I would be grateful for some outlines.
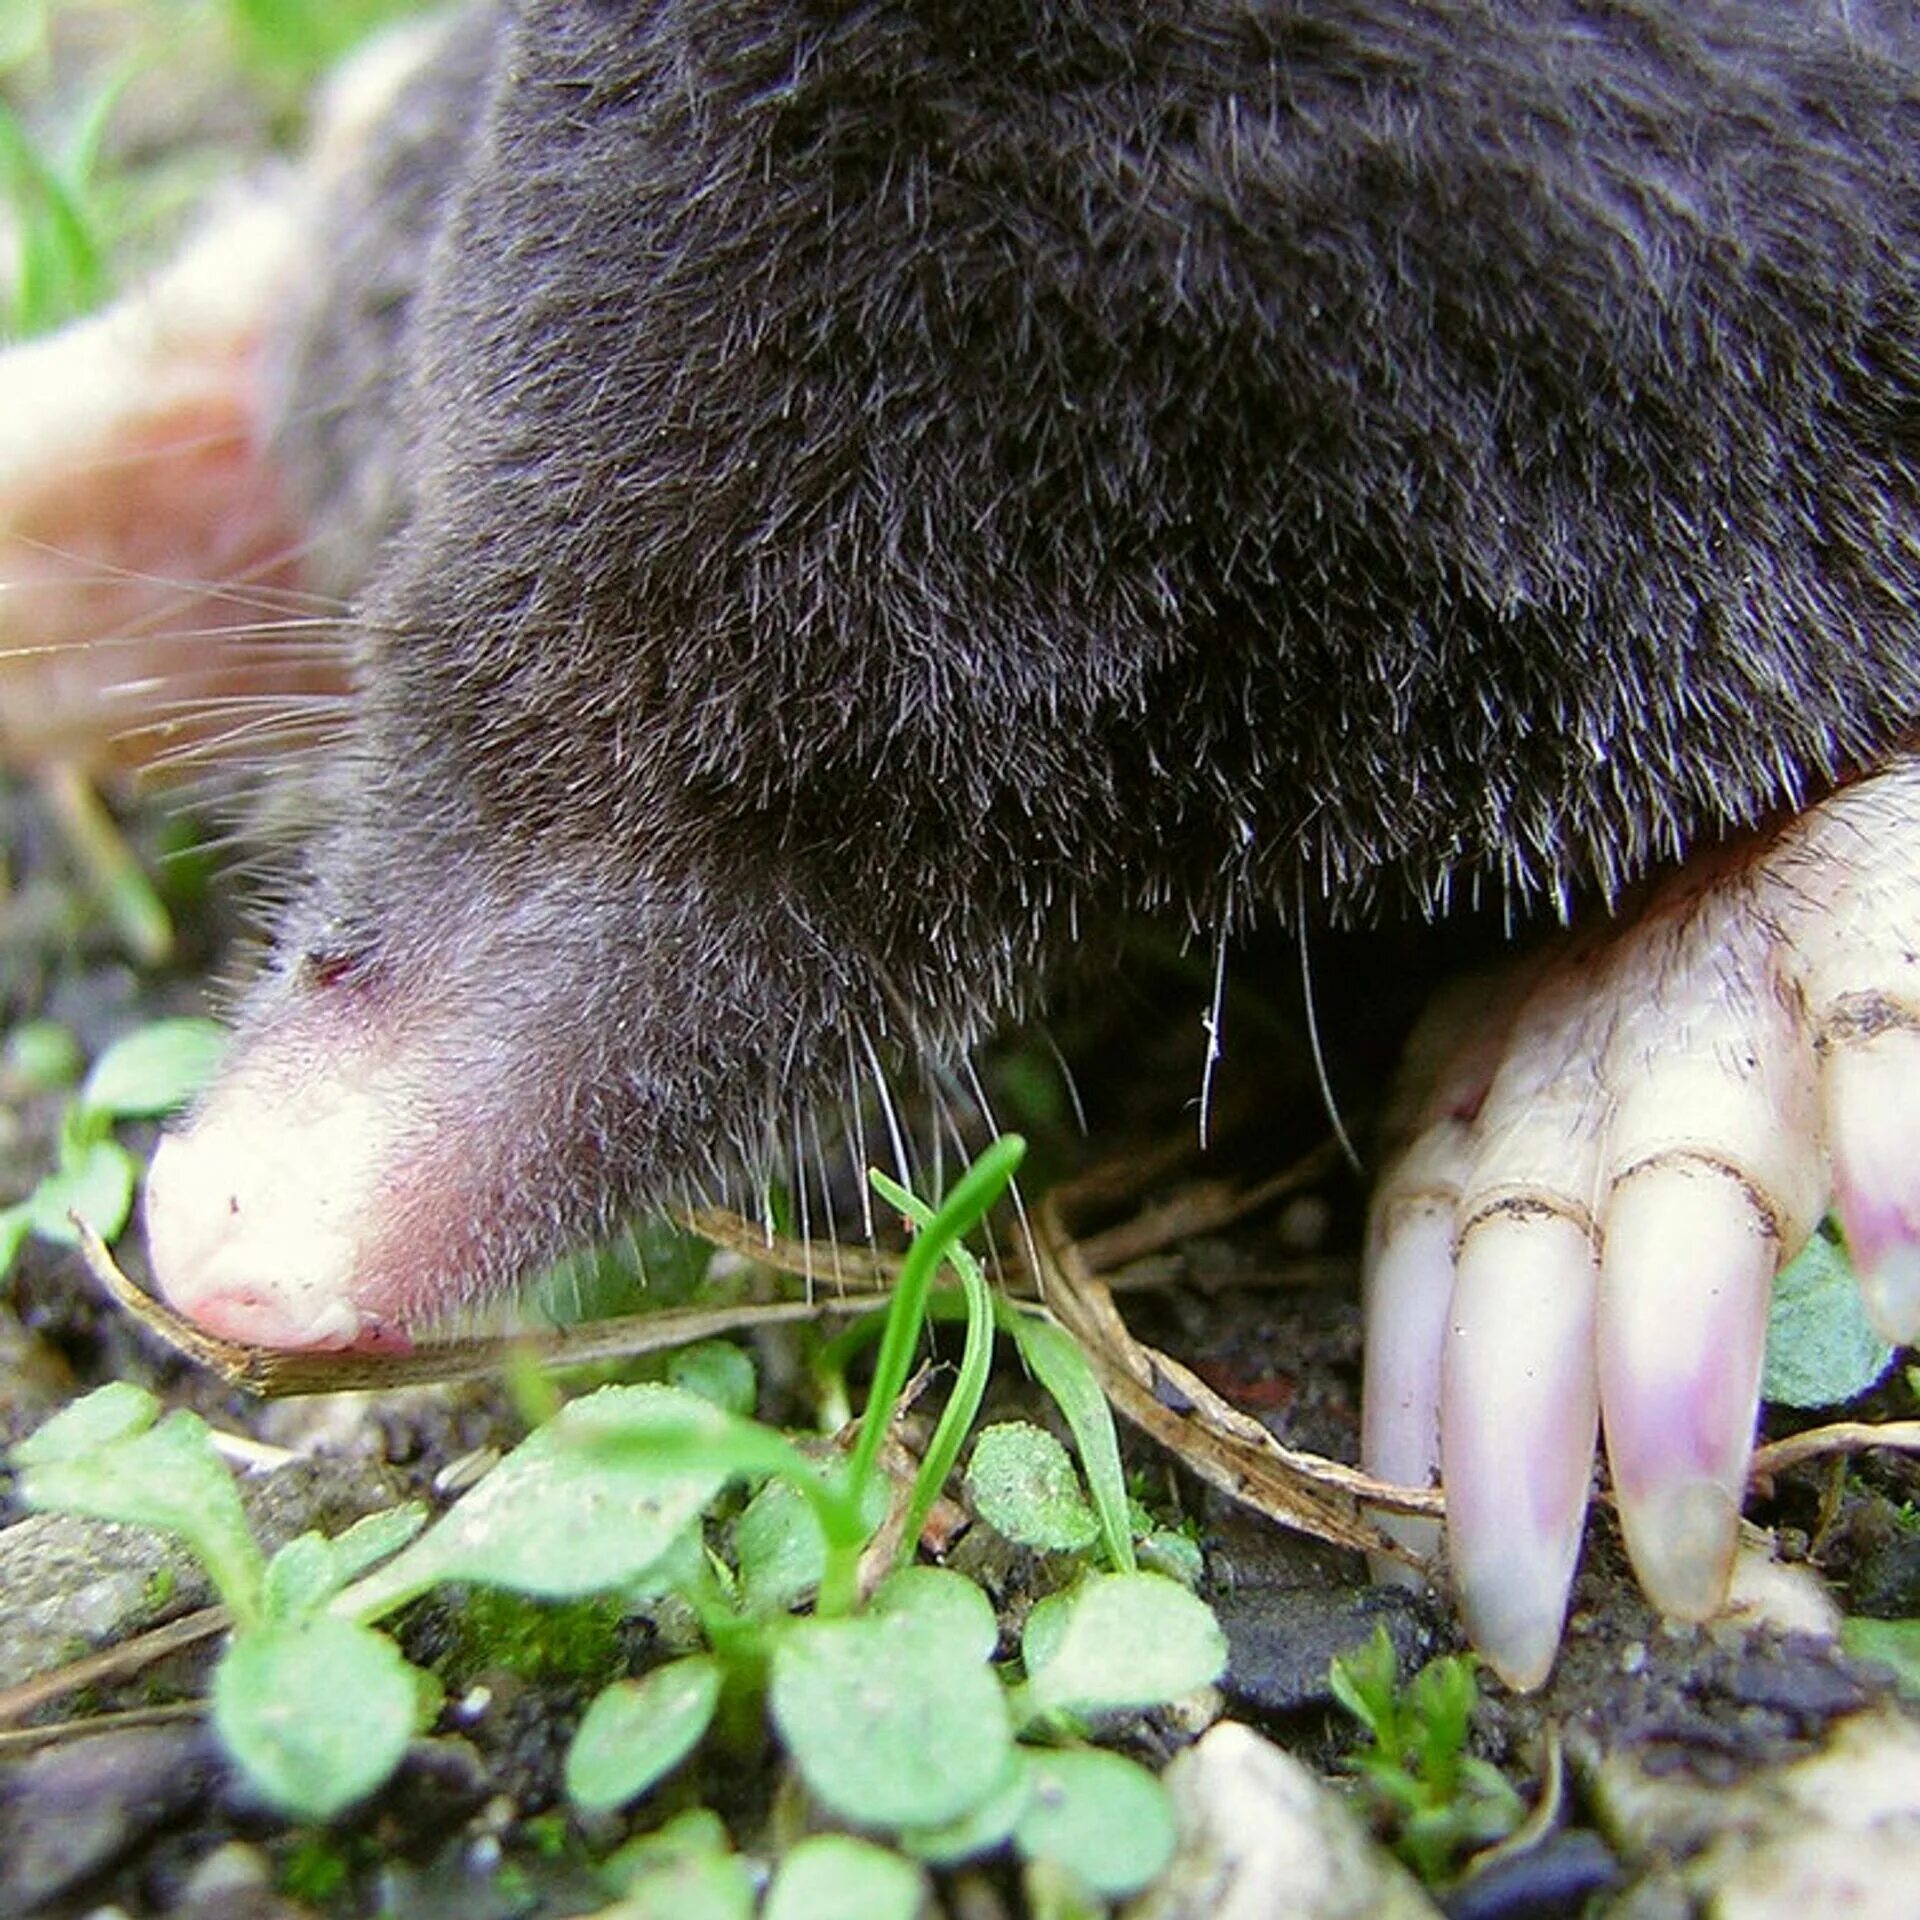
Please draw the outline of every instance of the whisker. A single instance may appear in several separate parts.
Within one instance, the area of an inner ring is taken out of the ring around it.
[[[1074,1071],[1050,1028],[1039,1027],[1038,1037],[1050,1056],[1056,1067],[1079,1133],[1084,1137],[1089,1131],[1086,1112]]]
[[[796,1100],[789,1105],[786,1117],[790,1143],[786,1155],[795,1209],[795,1225],[801,1245],[807,1250],[804,1276],[808,1297],[812,1295],[814,1278],[811,1255],[812,1239],[812,1209],[808,1186],[808,1171],[804,1155],[804,1114],[800,1102]]]
[[[857,1022],[854,1029],[865,1055],[872,1082],[894,1157],[894,1177],[911,1189],[915,1181],[915,1158],[909,1151],[886,1075],[864,1022]]]
[[[200,774],[232,774],[244,779],[261,780],[296,766],[309,757],[318,758],[351,736],[345,726],[330,730],[313,723],[301,728],[271,729],[262,726],[194,739],[146,757],[145,771],[154,777],[196,776]]]
[[[1039,1277],[1043,1270],[1032,1222],[1017,1178],[1009,1184],[1008,1192],[1015,1214],[1028,1272]],[[963,1061],[962,1070],[983,1120],[987,1142],[998,1139],[1003,1131],[979,1075],[975,1061],[970,1055]],[[1065,1061],[1060,1060],[1063,1073],[1070,1080]],[[1079,1112],[1077,1098],[1074,1107]],[[1056,1046],[1055,1057],[1060,1058]]]
[[[876,1241],[876,1233],[872,1191],[866,1176],[871,1163],[866,1134],[864,1101],[861,1096],[858,1065],[854,1055],[854,1032],[850,1025],[843,1030],[846,1055],[848,1085],[846,1112],[854,1156],[854,1166],[863,1237],[870,1246]]]
[[[178,576],[143,569],[17,532],[6,537],[10,544],[64,563],[83,563],[92,571],[62,576],[59,585],[85,588],[119,584],[153,587],[239,605],[255,605],[267,612],[310,610],[315,618],[346,614],[348,605],[337,596],[289,585],[282,586],[260,576],[295,566],[312,548],[312,542],[298,541],[246,558],[238,576]]]
[[[827,1245],[831,1262],[831,1276],[836,1290],[844,1292],[846,1283],[844,1269],[840,1260],[840,1238],[834,1222],[832,1202],[832,1162],[821,1130],[817,1108],[809,1103],[805,1110],[806,1125],[811,1141],[813,1167],[819,1183],[823,1215],[827,1226]],[[867,1194],[863,1165],[854,1170],[863,1197]],[[869,1212],[869,1242],[871,1237]]]
[[[130,739],[173,731],[190,721],[225,718],[239,724],[283,717],[354,712],[355,704],[349,695],[333,692],[295,689],[283,693],[213,693],[203,696],[173,695],[166,706],[156,710],[155,717],[126,728],[121,736]],[[149,689],[136,682],[106,690],[111,699],[139,700]]]

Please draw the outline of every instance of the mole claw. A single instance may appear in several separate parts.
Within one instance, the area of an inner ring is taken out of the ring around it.
[[[1401,1485],[1427,1486],[1439,1467],[1440,1359],[1454,1286],[1453,1194],[1428,1191],[1382,1211],[1384,1224],[1367,1279],[1366,1397],[1363,1416],[1362,1455],[1370,1474]],[[1415,1555],[1428,1558],[1439,1548],[1439,1523],[1411,1516],[1375,1515],[1378,1525]],[[1403,1564],[1379,1555],[1372,1567],[1376,1578],[1406,1583],[1417,1577]]]
[[[1497,1672],[1518,1688],[1544,1680],[1559,1640],[1588,1501],[1596,1432],[1593,1326],[1597,1278],[1587,1228],[1582,1220],[1540,1209],[1487,1213],[1463,1235],[1442,1369],[1441,1453],[1448,1500],[1447,1539],[1456,1592],[1471,1638]]]
[[[1520,1685],[1545,1677],[1573,1566],[1597,1405],[1626,1548],[1648,1596],[1668,1615],[1702,1620],[1725,1605],[1755,1424],[1772,1278],[1832,1206],[1840,1215],[1870,1317],[1895,1342],[1920,1334],[1920,899],[1920,763],[1906,760],[1844,789],[1770,836],[1680,871],[1607,938],[1571,942],[1516,974],[1522,1000],[1486,994],[1478,1033],[1454,1005],[1409,1050],[1419,1069],[1411,1143],[1387,1172],[1376,1202],[1368,1311],[1398,1324],[1369,1329],[1370,1378],[1363,1428],[1369,1466],[1400,1479],[1420,1477],[1428,1378],[1440,1370],[1440,1444],[1452,1573],[1469,1631],[1497,1670]],[[1434,1298],[1445,1285],[1447,1195],[1457,1247],[1452,1303],[1438,1332]]]
[[[1859,1272],[1866,1311],[1876,1327],[1890,1342],[1910,1342],[1920,1335],[1920,1166],[1912,1147],[1920,1132],[1920,1034],[1905,1025],[1863,1039],[1849,1038],[1831,1046],[1822,1075],[1828,1140],[1833,1165],[1834,1199],[1850,1253]]]
[[[1664,1613],[1691,1621],[1710,1617],[1724,1605],[1757,1410],[1769,1295],[1778,1255],[1777,1242],[1743,1185],[1720,1168],[1675,1161],[1637,1169],[1614,1190],[1605,1218],[1597,1339],[1600,1397],[1609,1464],[1627,1549],[1646,1593]]]

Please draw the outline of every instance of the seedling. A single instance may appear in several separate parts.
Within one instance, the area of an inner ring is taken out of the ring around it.
[[[1856,1617],[1847,1619],[1841,1627],[1841,1643],[1850,1655],[1882,1664],[1893,1672],[1903,1695],[1910,1701],[1920,1702],[1920,1619],[1884,1619]]]
[[[880,1465],[942,1262],[960,1267],[969,1338],[955,1431],[936,1430],[935,1458],[957,1456],[979,1397],[972,1384],[997,1315],[1101,1451],[1083,1363],[1046,1323],[996,1304],[956,1243],[1004,1190],[1022,1150],[1011,1138],[989,1148],[936,1213],[889,1186],[889,1197],[923,1224],[882,1327],[870,1399],[850,1452],[823,1460],[784,1435],[676,1385],[612,1386],[570,1402],[430,1529],[415,1508],[375,1516],[331,1541],[313,1533],[264,1558],[202,1424],[127,1386],[104,1389],[51,1422],[15,1453],[26,1501],[171,1530],[199,1552],[238,1625],[213,1681],[214,1723],[230,1754],[266,1796],[297,1817],[326,1820],[379,1786],[436,1709],[438,1689],[375,1624],[432,1587],[458,1581],[542,1598],[674,1596],[698,1623],[705,1647],[606,1689],[585,1713],[566,1766],[569,1794],[582,1810],[609,1813],[641,1799],[706,1743],[765,1717],[823,1817],[892,1843],[797,1851],[782,1862],[778,1914],[846,1876],[823,1910],[890,1912],[921,1884],[921,1868],[1008,1847],[1105,1899],[1145,1886],[1172,1856],[1173,1818],[1160,1783],[1134,1762],[1083,1744],[1089,1718],[1163,1705],[1209,1685],[1224,1664],[1224,1641],[1210,1611],[1179,1583],[1120,1564],[1033,1608],[1016,1665],[995,1666],[1001,1634],[987,1596],[955,1572],[901,1564],[865,1593],[875,1541],[892,1500]],[[692,1844],[649,1852],[624,1890],[687,1888],[689,1875],[728,1912],[748,1880],[726,1845]],[[729,1559],[711,1511],[730,1482],[757,1488],[733,1525]],[[1126,1549],[1118,1456],[1097,1462],[1082,1448],[1091,1479],[1118,1489]],[[1106,1535],[1113,1524],[1096,1499],[1077,1531]],[[932,1469],[923,1469],[906,1510],[924,1512]],[[711,1368],[724,1397],[738,1403],[738,1384]]]
[[[1890,1370],[1895,1353],[1866,1320],[1861,1288],[1835,1224],[1828,1222],[1778,1275],[1770,1307],[1762,1394],[1767,1401],[1796,1408],[1837,1407],[1860,1397]]]
[[[46,332],[100,304],[111,288],[99,149],[122,83],[117,80],[97,91],[57,151],[36,140],[4,101],[0,101],[0,192],[14,216],[15,257],[4,309],[0,311],[0,337],[23,338]]]
[[[112,1132],[120,1120],[158,1117],[182,1107],[212,1075],[226,1038],[213,1022],[192,1018],[151,1022],[116,1041],[100,1057],[61,1115],[55,1166],[25,1199],[0,1211],[0,1277],[4,1277],[28,1234],[62,1245],[79,1244],[71,1216],[78,1215],[109,1242],[123,1230],[131,1210],[140,1165]],[[26,1031],[27,1066],[42,1077],[56,1059],[76,1057],[57,1047],[53,1031],[39,1025]],[[18,1062],[20,1034],[15,1034],[9,1048],[10,1062]]]
[[[1429,1885],[1449,1879],[1465,1854],[1503,1838],[1516,1827],[1526,1811],[1517,1792],[1493,1765],[1467,1750],[1477,1688],[1470,1656],[1446,1656],[1429,1662],[1402,1687],[1396,1654],[1384,1626],[1378,1626],[1366,1648],[1333,1660],[1330,1676],[1334,1696],[1369,1738],[1348,1760],[1376,1822],[1402,1859]]]

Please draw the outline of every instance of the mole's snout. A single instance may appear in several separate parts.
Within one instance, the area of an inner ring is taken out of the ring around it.
[[[250,1344],[281,1349],[342,1348],[360,1344],[369,1322],[351,1292],[364,1227],[375,1129],[365,1101],[357,1097],[270,1099],[243,1078],[223,1086],[191,1127],[164,1138],[150,1168],[145,1201],[149,1253],[156,1283],[170,1306],[211,1333]]]

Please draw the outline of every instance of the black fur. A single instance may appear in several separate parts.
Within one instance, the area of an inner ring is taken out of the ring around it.
[[[349,301],[309,338],[294,419],[325,414],[386,326],[409,340],[390,433],[400,505],[361,602],[362,722],[254,1018],[311,993],[364,993],[429,1034],[446,1125],[477,1127],[494,1211],[451,1278],[490,1284],[557,1240],[759,1151],[874,1046],[959,1050],[1026,998],[1065,947],[1133,912],[1165,912],[1202,937],[1302,903],[1339,920],[1473,896],[1608,896],[1652,864],[1800,800],[1899,742],[1919,707],[1920,34],[1909,8],[1759,0],[1200,0],[522,1],[467,29],[477,91],[436,80],[442,142],[407,149],[352,224],[438,225],[410,306]]]

